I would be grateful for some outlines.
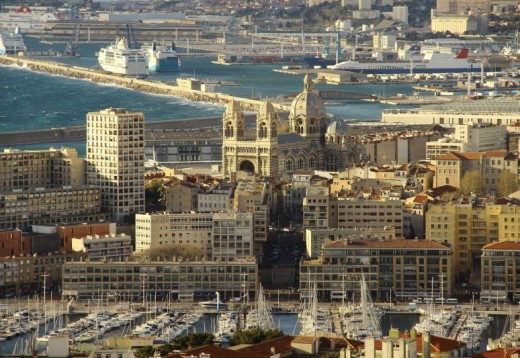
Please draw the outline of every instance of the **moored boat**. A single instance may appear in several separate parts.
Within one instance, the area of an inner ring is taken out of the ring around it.
[[[148,66],[147,59],[142,50],[129,48],[126,38],[121,38],[116,45],[110,45],[100,50],[98,54],[98,61],[102,69],[106,71],[127,76],[136,77],[146,77],[148,74]]]
[[[425,73],[461,73],[472,72],[489,71],[489,66],[474,62],[468,61],[468,49],[462,49],[456,54],[434,51],[425,53],[422,60],[414,62],[413,59],[401,61],[346,61],[329,67],[334,70],[341,70],[367,74],[402,74]]]

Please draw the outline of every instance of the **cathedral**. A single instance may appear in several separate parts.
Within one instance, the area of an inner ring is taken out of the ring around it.
[[[222,159],[223,172],[227,177],[240,170],[246,171],[264,176],[282,177],[291,174],[296,169],[338,171],[360,162],[364,157],[364,146],[356,141],[354,137],[349,135],[348,126],[344,120],[334,119],[328,123],[324,104],[322,100],[314,90],[311,76],[307,74],[304,80],[304,91],[295,97],[290,107],[288,122],[280,119],[271,102],[267,100],[261,106],[257,113],[256,124],[256,133],[253,138],[246,136],[244,131],[245,121],[244,115],[239,103],[233,100],[229,103],[223,116],[223,136]]]

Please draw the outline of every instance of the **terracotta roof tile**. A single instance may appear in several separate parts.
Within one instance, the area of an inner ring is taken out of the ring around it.
[[[520,251],[520,242],[510,241],[503,241],[501,242],[496,242],[490,243],[486,245],[481,249],[483,250],[503,250],[516,251]]]
[[[184,351],[181,353],[175,353],[166,357],[169,358],[184,358],[188,356],[194,356],[198,357],[202,353],[210,354],[211,358],[260,358],[260,356],[253,356],[248,352],[239,352],[224,348],[211,345],[204,346]]]
[[[273,347],[276,353],[284,353],[289,352],[293,350],[291,343],[296,337],[288,335],[280,337],[260,343],[248,346],[237,350],[237,352],[246,353],[250,354],[249,358],[262,357],[269,358],[272,354]]]

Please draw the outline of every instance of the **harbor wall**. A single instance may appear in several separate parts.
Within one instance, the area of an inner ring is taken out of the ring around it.
[[[71,126],[69,127],[64,127],[38,130],[18,132],[8,132],[0,133],[0,145],[4,147],[43,143],[49,143],[86,140],[86,126]],[[156,122],[146,122],[145,127],[146,131],[161,131],[191,129],[214,128],[221,128],[221,117],[204,117],[200,118],[193,118],[182,120],[178,120],[174,119]],[[248,125],[254,124],[256,116],[251,114],[246,114],[245,118]]]
[[[5,65],[15,65],[28,68],[34,71],[64,76],[71,78],[84,79],[90,80],[97,83],[114,84],[141,92],[148,93],[174,96],[184,98],[196,102],[202,102],[219,104],[224,105],[233,99],[241,104],[242,108],[249,111],[256,111],[263,102],[258,100],[238,97],[216,92],[205,92],[183,88],[171,84],[144,79],[130,78],[97,70],[85,68],[47,61],[11,56],[2,55],[0,58],[0,64]],[[273,104],[277,110],[286,110],[285,106],[277,104]]]

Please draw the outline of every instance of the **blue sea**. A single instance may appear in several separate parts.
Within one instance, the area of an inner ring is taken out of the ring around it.
[[[101,85],[93,82],[34,72],[28,69],[11,66],[0,66],[0,131],[8,132],[50,128],[85,124],[86,113],[110,107],[122,107],[130,110],[144,112],[146,120],[151,121],[204,117],[221,116],[224,110],[222,106],[188,101],[184,99],[171,96],[153,95],[142,93],[113,85]],[[181,72],[174,74],[151,74],[150,79],[164,81],[174,81],[179,77],[194,77],[209,81],[227,81],[237,83],[237,86],[219,86],[217,91],[238,96],[259,98],[285,96],[301,92],[303,88],[303,76],[277,73],[272,70],[281,67],[280,65],[242,65],[224,66],[211,63],[212,58],[196,57],[183,57],[181,64]],[[381,110],[392,107],[383,104],[361,102],[327,107],[327,111],[334,116],[348,120],[381,120]],[[397,84],[373,84],[344,86],[318,85],[319,89],[331,89],[358,92],[367,94],[394,95],[398,93],[411,94],[413,91],[409,85]],[[104,44],[80,44],[81,58],[52,58],[51,60],[88,68],[97,67],[96,53]],[[51,48],[55,51],[63,52],[66,44],[42,44],[33,38],[25,38],[28,51],[41,51]],[[84,142],[73,143],[77,147],[80,153],[84,153]],[[49,145],[38,145],[24,148],[45,148]]]

